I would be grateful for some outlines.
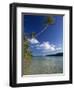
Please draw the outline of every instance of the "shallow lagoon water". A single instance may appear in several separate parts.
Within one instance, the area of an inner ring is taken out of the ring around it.
[[[43,57],[40,56],[38,57],[32,57],[32,60],[28,61],[29,62],[24,62],[23,65],[23,74],[25,75],[29,75],[42,74],[50,74],[63,73],[63,56],[43,56],[45,57],[41,56]]]

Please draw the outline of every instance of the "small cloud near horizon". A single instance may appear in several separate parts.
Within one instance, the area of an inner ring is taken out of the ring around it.
[[[36,39],[34,38],[33,38],[32,39],[28,39],[28,41],[32,44],[36,44],[40,42]]]

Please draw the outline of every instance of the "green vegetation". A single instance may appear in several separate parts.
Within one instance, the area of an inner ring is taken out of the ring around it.
[[[29,43],[27,39],[28,38],[25,38],[24,43],[24,58],[27,60],[31,60],[32,56],[31,52],[29,48]]]
[[[47,17],[44,23],[47,25],[54,24],[54,20],[52,16],[48,16],[50,17]]]

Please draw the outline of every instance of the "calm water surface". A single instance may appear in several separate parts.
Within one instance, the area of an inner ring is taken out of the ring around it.
[[[32,57],[32,60],[28,61],[29,62],[24,62],[23,65],[23,74],[26,75],[40,74],[50,74],[59,73],[63,73],[63,56],[47,56],[43,57]]]

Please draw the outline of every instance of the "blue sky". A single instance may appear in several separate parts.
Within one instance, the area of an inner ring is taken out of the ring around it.
[[[54,22],[53,24],[49,24],[49,25],[46,29],[46,30],[36,37],[35,38],[31,38],[31,33],[34,32],[36,33],[34,34],[37,34],[43,30],[46,25],[44,24],[46,23],[44,23],[47,18],[47,16],[37,15],[24,15],[23,18],[24,23],[23,21],[24,25],[23,23],[24,33],[26,33],[26,34],[28,38],[29,43],[30,41],[30,47],[29,47],[32,52],[33,55],[36,56],[42,56],[52,54],[54,54],[58,52],[63,52],[63,16],[57,15],[52,16],[54,21]]]

